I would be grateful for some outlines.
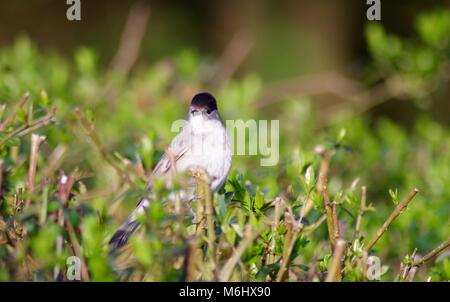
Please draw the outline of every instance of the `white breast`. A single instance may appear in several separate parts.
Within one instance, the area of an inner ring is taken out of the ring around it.
[[[228,135],[225,128],[220,121],[214,120],[203,121],[203,120],[192,121],[190,127],[186,127],[184,135],[188,135],[191,148],[177,163],[177,171],[184,171],[191,168],[201,167],[204,168],[212,179],[212,190],[217,191],[226,179],[231,169],[232,157],[231,147]]]

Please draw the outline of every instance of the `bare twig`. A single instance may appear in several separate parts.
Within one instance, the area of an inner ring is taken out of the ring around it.
[[[317,185],[318,193],[322,194],[323,198],[324,206],[326,212],[327,218],[327,223],[330,242],[331,246],[331,250],[334,250],[336,239],[340,237],[339,232],[339,228],[336,209],[336,204],[331,202],[329,197],[327,188],[328,182],[329,166],[330,168],[331,159],[333,155],[332,151],[324,150],[321,154],[322,159],[320,165],[319,175]]]
[[[341,267],[342,257],[345,250],[346,245],[346,241],[341,239],[337,239],[335,249],[334,251],[332,261],[326,278],[326,282],[331,282],[335,281],[340,282],[342,278],[341,275]]]
[[[81,269],[81,279],[84,281],[88,282],[90,281],[89,274],[87,268],[86,262],[82,254],[81,246],[78,240],[74,229],[70,221],[67,221],[66,226],[68,233],[75,255],[80,259]]]
[[[275,262],[275,252],[274,254],[276,244],[275,239],[275,235],[277,230],[279,226],[279,223],[282,212],[284,209],[284,204],[282,201],[281,197],[276,197],[272,203],[275,206],[273,220],[271,224],[272,234],[271,242],[270,243],[266,252],[267,253],[266,260],[266,264],[271,264]]]
[[[357,238],[360,234],[362,219],[363,215],[366,210],[367,190],[366,186],[362,186],[361,191],[361,203],[356,222],[355,230],[353,235],[353,239],[352,241]]]
[[[185,253],[184,266],[185,280],[188,282],[196,281],[198,279],[199,271],[198,267],[201,259],[201,250],[200,250],[197,237],[194,237],[187,240],[186,249]]]
[[[142,1],[133,4],[129,12],[127,19],[126,24],[121,36],[119,48],[111,64],[111,70],[118,71],[127,74],[134,64],[139,56],[140,48],[147,26],[151,11],[149,5]]]
[[[235,35],[226,47],[219,60],[219,66],[217,72],[216,72],[212,81],[212,85],[215,89],[219,89],[225,85],[248,56],[253,46],[253,41],[251,41],[250,36],[244,33],[240,32]]]
[[[410,202],[415,196],[419,191],[416,187],[410,193],[405,200],[396,206],[394,210],[382,226],[376,233],[376,237],[366,245],[365,250],[368,251],[375,245],[385,232],[389,226],[407,207]]]
[[[42,189],[42,201],[40,205],[40,209],[39,220],[40,225],[43,226],[45,223],[47,218],[48,200],[49,185],[47,180],[44,180],[44,183]]]
[[[214,212],[213,205],[213,196],[211,190],[211,181],[209,176],[204,169],[199,168],[196,172],[197,180],[203,188],[202,189],[203,196],[200,201],[204,201],[204,214],[206,219],[207,227],[208,248],[209,260],[213,267],[214,276],[216,273],[216,260],[215,235],[215,231],[213,213]]]
[[[85,130],[88,136],[92,141],[106,161],[114,168],[119,176],[124,180],[132,187],[134,187],[134,183],[130,179],[126,171],[125,171],[118,165],[113,157],[109,153],[103,145],[100,139],[95,131],[95,127],[84,115],[79,108],[75,108],[75,114],[77,118]]]
[[[138,178],[145,182],[147,182],[148,181],[148,177],[147,177],[144,169],[140,165],[136,164],[135,164],[128,159],[121,155],[120,153],[116,152],[113,154],[128,168],[130,168],[127,170],[131,170],[137,177]]]
[[[176,164],[175,155],[171,150],[170,148],[167,148],[165,152],[168,157],[169,157],[170,165],[170,169],[172,180],[176,177],[177,173]],[[176,214],[180,214],[181,208],[181,200],[179,195],[177,191],[175,194],[175,212]]]
[[[284,237],[284,241],[282,261],[281,266],[277,274],[276,281],[281,282],[284,278],[288,267],[291,254],[296,241],[299,230],[295,228],[294,223],[295,223],[294,218],[290,212],[286,211],[285,215],[285,219],[286,233]]]
[[[207,224],[208,244],[211,256],[213,261],[215,262],[215,233],[213,215],[213,204],[211,188],[211,182],[209,176],[205,170],[199,168],[197,172],[198,172],[197,179],[203,187],[203,191],[204,205],[206,220]]]
[[[55,109],[52,109],[50,113],[43,117],[34,121],[32,124],[22,126],[10,132],[0,139],[0,147],[4,144],[10,139],[14,137],[20,137],[28,134],[29,133],[33,132],[38,129],[49,124],[54,121],[54,119]]]
[[[31,202],[31,198],[34,191],[34,184],[36,172],[37,163],[39,147],[41,143],[45,140],[45,137],[34,134],[33,134],[31,138],[31,143],[30,160],[27,181],[27,197],[26,201],[25,208],[29,207]]]
[[[29,98],[30,94],[29,92],[26,92],[22,97],[19,102],[18,104],[11,113],[0,125],[0,132],[6,130],[10,123],[13,122],[19,110],[19,109],[23,108],[23,107]]]
[[[256,104],[255,103],[256,108],[262,108],[280,101],[284,100],[286,96],[296,95],[297,96],[310,96],[328,94],[336,95],[342,98],[347,99],[351,96],[358,94],[362,89],[363,85],[356,81],[345,77],[343,75],[332,72],[325,73],[308,76],[299,77],[274,83],[267,86],[261,94],[261,96]]]
[[[0,201],[3,197],[3,185],[2,187],[3,181],[4,164],[4,160],[2,159],[0,159]]]
[[[442,252],[445,250],[450,247],[450,238],[447,239],[447,240],[442,243],[434,249],[428,253],[423,257],[413,262],[413,266],[420,266],[424,264],[440,254]]]
[[[58,191],[55,193],[60,202],[62,206],[57,213],[57,222],[59,226],[64,227],[65,222],[64,217],[64,208],[66,207],[69,200],[71,191],[73,186],[75,182],[75,176],[79,173],[76,168],[69,176],[65,175],[63,171],[58,182]],[[57,237],[56,248],[56,255],[60,255],[62,252],[64,240],[62,233]],[[54,266],[54,279],[58,278],[60,271],[59,265]]]
[[[48,164],[41,168],[42,172],[43,181],[46,181],[47,177],[48,178],[52,179],[55,171],[59,168],[67,151],[67,146],[61,144],[56,147],[53,151],[48,158],[47,163]]]
[[[226,262],[221,271],[219,277],[219,281],[225,282],[229,281],[235,266],[239,261],[242,255],[248,247],[259,235],[262,232],[263,228],[255,229],[251,229],[250,225],[247,225],[244,233],[244,237],[237,248],[234,252],[230,259]]]
[[[316,222],[312,224],[305,227],[304,226],[304,230],[305,234],[309,234],[313,232],[327,219],[327,215],[322,215]]]

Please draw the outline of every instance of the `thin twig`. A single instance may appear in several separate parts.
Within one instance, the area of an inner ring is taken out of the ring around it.
[[[2,187],[3,181],[4,164],[4,160],[2,159],[0,159],[0,201],[3,197],[3,185]]]
[[[172,180],[172,182],[175,178],[177,174],[177,170],[176,165],[175,155],[171,150],[170,148],[167,148],[165,152],[168,157],[169,157],[170,165],[170,169]],[[180,214],[181,208],[181,200],[178,192],[179,191],[175,192],[175,212],[177,215]]]
[[[290,261],[290,257],[299,231],[295,226],[295,220],[292,214],[287,210],[285,214],[285,219],[286,233],[284,239],[283,253],[281,266],[277,274],[276,281],[281,282],[284,278]]]
[[[30,94],[29,92],[26,92],[22,97],[19,102],[18,104],[11,113],[0,125],[0,132],[6,130],[10,123],[14,121],[19,110],[19,109],[23,108],[23,107],[29,98]]]
[[[4,144],[10,139],[14,137],[20,137],[26,135],[31,132],[33,132],[38,129],[49,124],[54,121],[54,119],[55,109],[52,109],[50,113],[43,117],[34,121],[32,124],[22,126],[10,132],[0,139],[0,147]]]
[[[249,35],[242,32],[239,32],[233,37],[226,47],[221,56],[219,60],[219,67],[212,80],[212,85],[216,90],[219,89],[228,83],[229,80],[248,56],[254,44]]]
[[[203,187],[203,193],[205,214],[206,218],[207,228],[208,248],[210,261],[213,266],[213,270],[216,274],[215,270],[216,266],[215,231],[213,213],[213,204],[211,188],[211,184],[210,177],[204,169],[198,169],[197,181],[199,181]]]
[[[340,282],[342,278],[341,275],[341,267],[342,257],[345,250],[346,245],[346,241],[341,239],[337,239],[335,249],[333,255],[333,256],[330,267],[328,270],[328,273],[326,278],[326,282],[331,282],[335,281]]]
[[[327,217],[326,215],[322,215],[316,222],[310,225],[304,227],[304,230],[305,234],[309,234],[313,232],[325,221],[326,221]]]
[[[363,85],[356,81],[345,77],[343,75],[332,72],[323,73],[309,76],[304,76],[277,82],[267,85],[261,94],[261,96],[255,106],[259,109],[280,101],[286,100],[286,96],[296,95],[297,96],[309,96],[329,94],[335,95],[345,99],[347,99],[361,92]]]
[[[279,226],[279,223],[282,212],[284,209],[284,204],[282,201],[281,197],[276,197],[272,203],[275,207],[273,215],[273,220],[271,224],[272,236],[270,244],[268,246],[266,260],[266,264],[271,264],[275,262],[275,252],[274,254],[276,244],[275,239],[275,235],[277,230]]]
[[[408,205],[415,196],[419,191],[417,188],[414,188],[403,202],[397,205],[391,214],[381,227],[376,233],[376,237],[366,245],[365,250],[368,251],[375,245],[385,232],[388,228],[391,223],[406,209]]]
[[[90,281],[89,274],[87,268],[86,262],[83,257],[82,252],[81,246],[78,240],[74,229],[70,221],[67,221],[66,226],[70,240],[72,244],[75,255],[80,259],[81,271],[81,277],[82,281],[88,282]]]
[[[250,225],[247,225],[244,233],[244,237],[237,248],[234,252],[230,259],[226,262],[221,271],[219,277],[219,281],[223,282],[227,282],[230,278],[234,269],[234,268],[239,261],[242,255],[248,247],[259,235],[262,232],[263,228],[260,228],[256,230],[252,230]]]
[[[124,30],[123,30],[120,41],[120,45],[111,65],[112,70],[121,72],[127,75],[139,56],[140,48],[147,26],[151,11],[149,5],[142,1],[132,4],[127,18]]]
[[[423,257],[415,261],[414,261],[412,266],[420,266],[424,264],[438,255],[445,250],[450,247],[450,238],[448,238],[448,239],[439,245],[434,249],[428,253]]]
[[[339,238],[339,228],[337,220],[336,205],[335,203],[331,203],[328,193],[327,187],[328,185],[328,177],[331,160],[333,153],[325,150],[321,154],[322,159],[320,164],[319,175],[317,186],[319,194],[322,194],[323,198],[324,206],[327,216],[327,220],[328,232],[331,246],[331,250],[334,250],[336,239]]]
[[[70,196],[70,192],[75,181],[73,177],[65,175],[63,172],[58,182],[58,190],[56,194],[62,206],[58,211],[56,217],[58,225],[62,228],[64,227],[64,209]],[[57,238],[56,245],[56,254],[57,256],[61,255],[63,247],[64,241],[63,235],[59,234]],[[56,281],[60,273],[60,269],[59,265],[55,265],[54,270],[54,278]]]
[[[31,143],[30,160],[27,181],[27,197],[25,205],[26,210],[30,205],[32,196],[32,195],[34,191],[34,183],[35,179],[39,148],[40,144],[45,140],[45,137],[34,134],[33,134],[31,138]]]
[[[125,171],[116,163],[114,158],[113,158],[102,144],[100,139],[95,131],[95,125],[88,121],[88,120],[78,107],[75,110],[75,114],[80,123],[85,130],[88,136],[92,141],[106,161],[114,168],[119,176],[128,183],[132,187],[136,186],[130,179],[126,171]]]
[[[196,281],[198,279],[199,271],[198,267],[201,259],[201,251],[198,242],[199,241],[197,237],[194,237],[187,240],[185,255],[184,264],[184,268],[185,280],[188,282]]]
[[[47,180],[44,180],[44,183],[42,189],[42,201],[40,206],[39,223],[42,227],[45,223],[47,218],[48,202],[49,185]]]
[[[363,215],[366,210],[367,190],[366,186],[362,186],[361,191],[361,203],[356,222],[355,230],[354,232],[352,241],[359,237],[360,233]]]

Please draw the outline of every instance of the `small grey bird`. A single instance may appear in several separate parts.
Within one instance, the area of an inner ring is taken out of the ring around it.
[[[164,177],[169,184],[174,175],[174,171],[181,173],[198,168],[203,168],[208,174],[211,180],[211,189],[214,193],[223,185],[227,178],[231,169],[232,163],[232,151],[228,135],[219,114],[215,98],[209,93],[203,92],[194,96],[191,102],[189,109],[188,119],[182,130],[172,141],[167,151],[159,161],[152,172],[147,188],[151,191],[152,181],[155,177]],[[136,220],[138,215],[143,213],[153,199],[152,197],[143,197],[139,201],[134,211],[119,228],[112,237],[109,243],[114,250],[126,244],[130,236],[139,228],[139,224]],[[183,201],[192,201],[195,197],[195,183],[192,179],[189,183],[189,188],[183,188],[179,194],[179,198]],[[174,162],[175,168],[171,167]]]

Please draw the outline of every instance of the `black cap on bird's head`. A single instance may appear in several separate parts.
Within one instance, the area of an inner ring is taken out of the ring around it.
[[[201,92],[203,93],[199,93],[194,96],[191,102],[191,107],[193,107],[199,109],[203,109],[208,111],[212,111],[217,110],[217,106],[215,98],[210,94],[206,92]]]

